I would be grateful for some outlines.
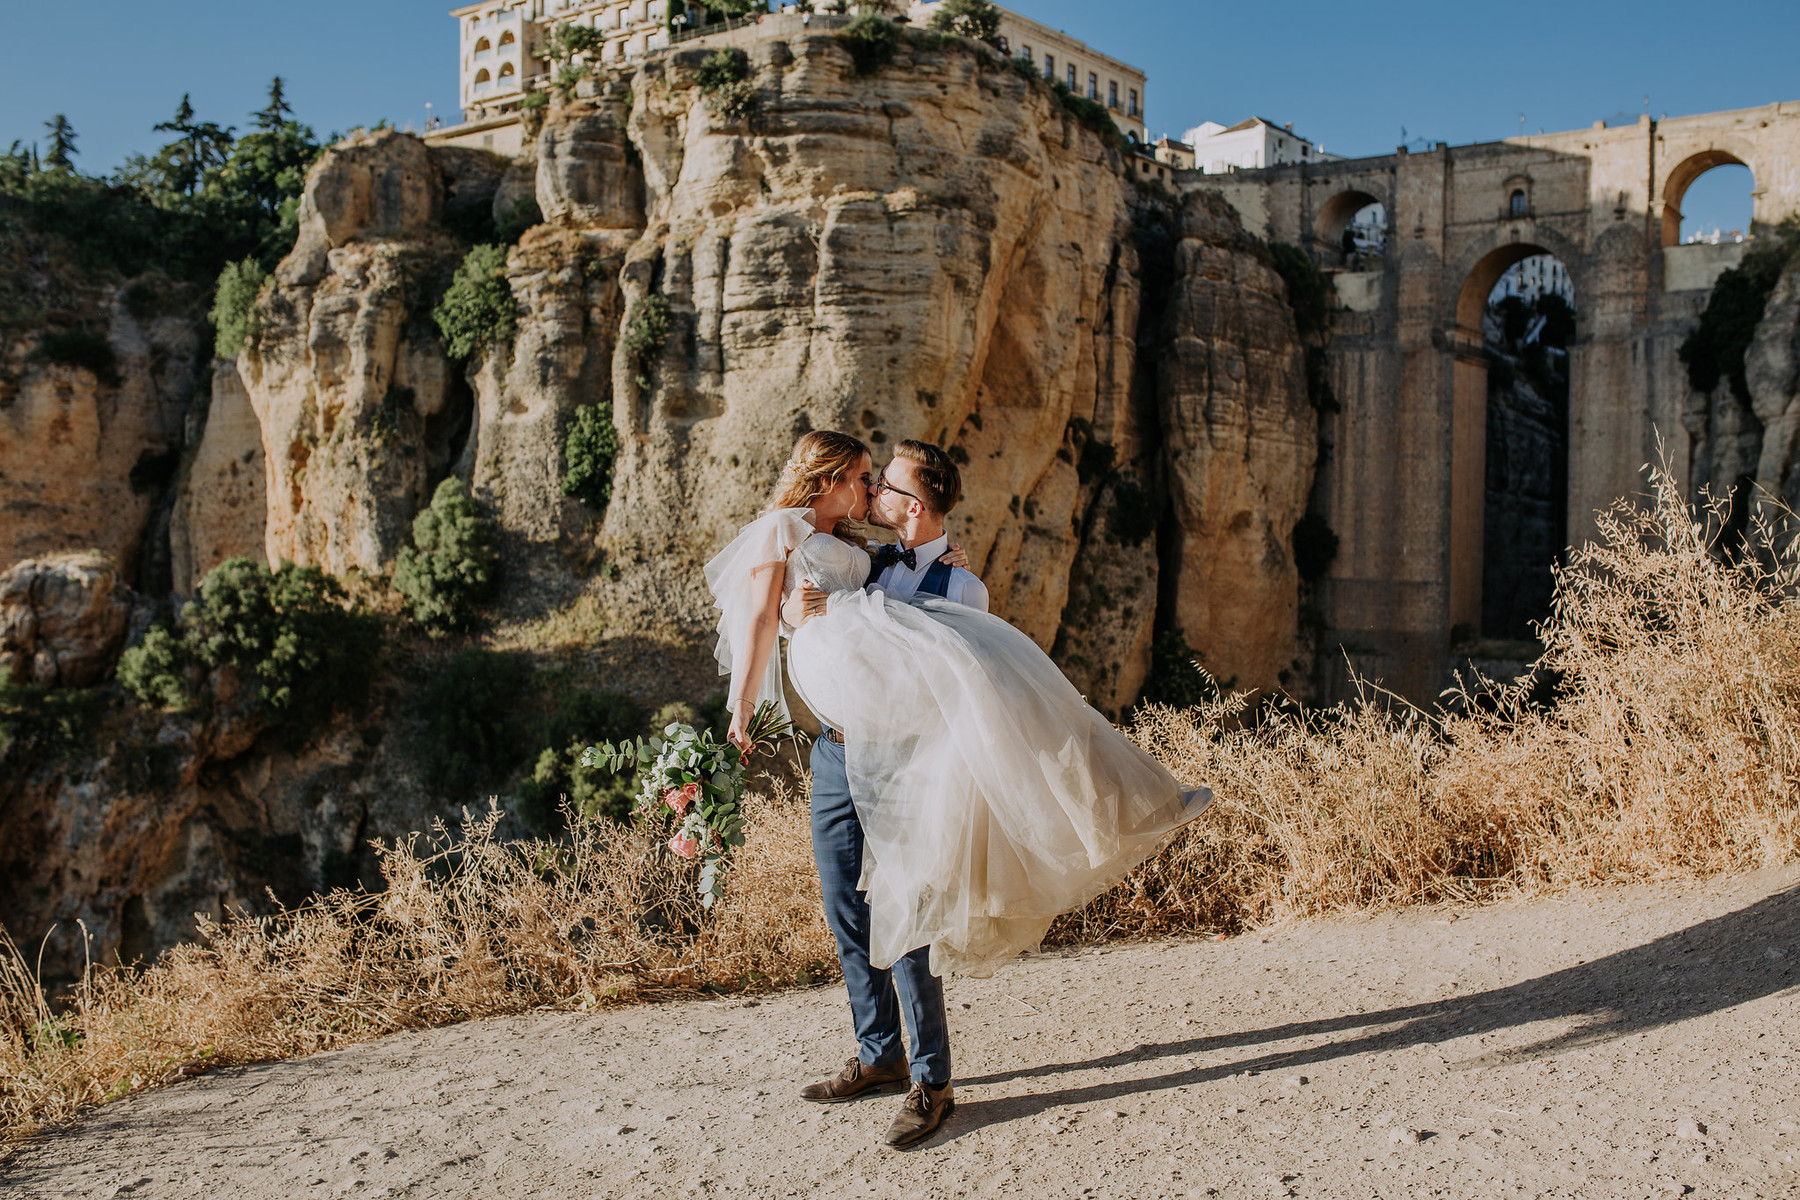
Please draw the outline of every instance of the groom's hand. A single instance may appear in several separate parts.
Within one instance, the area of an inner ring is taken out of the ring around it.
[[[800,587],[796,588],[782,604],[782,618],[791,628],[798,629],[808,620],[825,612],[829,594],[816,589],[812,581],[803,579]]]
[[[970,569],[970,559],[965,549],[957,543],[949,543],[948,550],[938,561],[953,568]]]

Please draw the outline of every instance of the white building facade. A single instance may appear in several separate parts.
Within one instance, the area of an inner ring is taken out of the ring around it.
[[[1121,131],[1141,144],[1147,142],[1145,130],[1146,76],[1142,70],[1097,51],[1072,36],[1002,7],[999,35],[1011,55],[1037,65],[1046,78],[1061,83],[1073,93],[1104,105]],[[924,25],[940,6],[941,0],[914,0],[906,14],[913,24]]]
[[[1203,173],[1220,174],[1242,169],[1255,169],[1291,163],[1342,161],[1342,156],[1325,153],[1322,148],[1293,133],[1291,123],[1279,125],[1258,117],[1252,117],[1229,127],[1209,121],[1189,130],[1182,140],[1193,149],[1197,169]]]
[[[584,25],[600,31],[606,40],[598,57],[602,65],[627,62],[668,44],[668,0],[493,0],[452,10],[460,31],[460,102],[465,122],[478,122],[512,110],[553,66],[541,54],[554,28],[563,24]]]

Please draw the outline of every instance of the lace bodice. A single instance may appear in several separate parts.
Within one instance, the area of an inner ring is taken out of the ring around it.
[[[872,561],[866,551],[827,533],[815,532],[796,547],[789,559],[783,593],[789,593],[804,580],[811,580],[820,591],[830,592],[861,590],[866,582]]]

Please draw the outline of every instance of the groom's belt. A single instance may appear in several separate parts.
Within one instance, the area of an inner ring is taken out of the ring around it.
[[[826,739],[835,744],[844,745],[844,738],[840,731],[827,727],[821,730]]]

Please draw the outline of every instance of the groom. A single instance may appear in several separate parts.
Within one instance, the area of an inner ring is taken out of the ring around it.
[[[805,1100],[840,1103],[911,1080],[911,1088],[882,1141],[890,1147],[905,1148],[929,1139],[953,1110],[950,1050],[942,980],[929,971],[929,947],[918,947],[884,970],[869,961],[870,911],[865,894],[857,889],[863,863],[863,832],[851,798],[841,734],[826,728],[812,746],[812,833],[827,921],[837,944],[860,1051],[836,1076],[807,1085],[800,1093]],[[900,546],[879,546],[867,585],[901,601],[934,595],[987,612],[988,590],[973,573],[938,562],[949,548],[943,520],[960,498],[960,474],[954,461],[936,445],[908,440],[895,446],[895,457],[868,488],[869,522],[897,533]],[[825,594],[797,587],[784,607],[783,618],[793,627],[824,611]],[[902,1036],[902,1010],[911,1036],[910,1061]]]

